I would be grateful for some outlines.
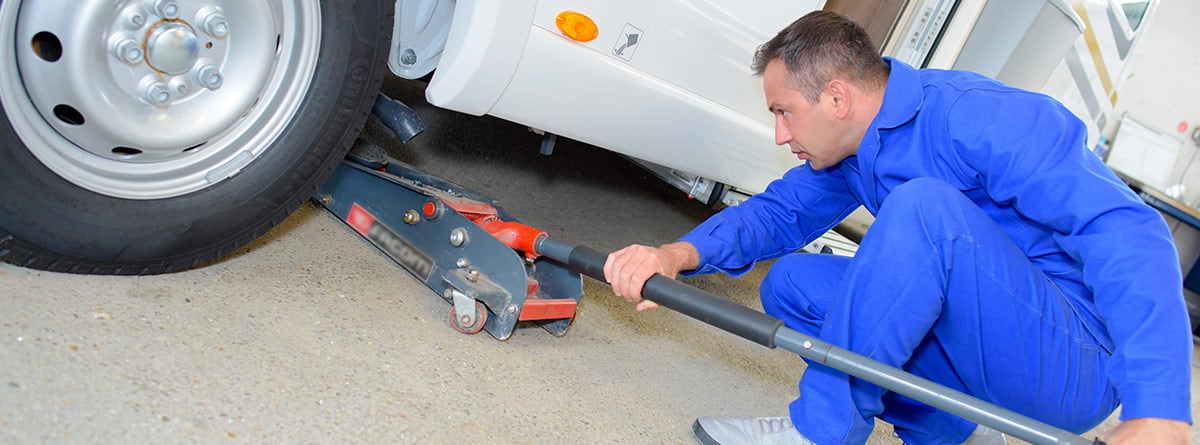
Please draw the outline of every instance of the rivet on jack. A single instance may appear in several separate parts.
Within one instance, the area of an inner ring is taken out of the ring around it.
[[[480,275],[478,270],[476,269],[471,269],[467,271],[466,279],[469,281],[474,282],[478,281]]]
[[[449,241],[452,246],[456,247],[460,247],[464,245],[468,242],[468,235],[465,229],[460,227],[452,230],[449,237]]]
[[[416,225],[420,220],[420,216],[416,210],[410,209],[403,214],[403,222],[409,225]]]

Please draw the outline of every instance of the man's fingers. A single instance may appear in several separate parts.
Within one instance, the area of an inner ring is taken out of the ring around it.
[[[649,300],[643,300],[637,304],[636,309],[639,312],[643,311],[648,310],[656,309],[660,307],[657,303]]]
[[[646,281],[656,274],[666,274],[663,253],[661,249],[638,245],[632,245],[610,254],[606,260],[604,267],[605,278],[609,281],[615,295],[631,303],[638,303],[637,309],[640,311],[657,308],[657,304],[643,300],[642,292]]]
[[[634,246],[631,246],[612,253],[607,258],[604,269],[606,279],[610,284],[616,296],[624,298],[628,295],[628,266],[629,258],[628,251]]]

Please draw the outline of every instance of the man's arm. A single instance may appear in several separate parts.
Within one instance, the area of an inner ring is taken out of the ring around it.
[[[693,269],[685,269],[684,275],[723,272],[736,277],[749,271],[757,261],[783,256],[794,252],[823,234],[861,205],[850,191],[845,177],[838,166],[816,171],[804,165],[789,170],[783,177],[772,182],[764,192],[755,195],[737,206],[727,208],[714,215],[679,239],[690,244],[699,255],[699,264]]]
[[[816,172],[806,166],[799,166],[786,173],[784,177],[772,182],[765,191],[752,197],[738,206],[726,208],[699,225],[676,242],[655,248],[635,244],[609,255],[605,267],[606,279],[612,284],[614,293],[630,302],[638,302],[638,311],[658,307],[654,303],[642,300],[641,291],[646,280],[656,273],[673,279],[682,272],[693,274],[721,271],[736,276],[748,271],[756,261],[793,252],[823,233],[858,207],[858,201],[849,193],[844,177],[837,171]]]
[[[1122,398],[1122,420],[1156,418],[1190,422],[1190,360],[1193,350],[1185,303],[1182,297],[1182,277],[1172,238],[1161,216],[1143,203],[1085,147],[1086,131],[1082,123],[1063,107],[1042,95],[1013,93],[998,89],[973,91],[960,97],[946,124],[955,155],[976,174],[984,190],[995,203],[1013,208],[1024,218],[1052,229],[1053,245],[1079,264],[1052,261],[1063,268],[1052,273],[1079,274],[1093,295],[1093,305],[1103,324],[1113,346],[1107,372]],[[982,121],[980,115],[996,116]]]

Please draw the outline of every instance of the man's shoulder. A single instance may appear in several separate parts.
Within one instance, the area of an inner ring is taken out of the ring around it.
[[[1012,93],[1024,91],[1006,85],[992,78],[974,72],[959,70],[926,68],[918,70],[919,76],[925,89],[931,89],[943,91],[948,94],[961,94],[972,91],[982,91],[1006,93]]]
[[[911,86],[913,82],[920,83],[922,88],[926,90],[944,90],[951,93],[975,90],[1022,91],[1004,84],[994,79],[975,72],[960,70],[932,68],[917,68],[886,56],[885,58],[889,63],[891,71],[889,75],[889,86]]]
[[[920,75],[922,82],[924,108],[928,110],[933,109],[941,109],[948,113],[962,113],[973,114],[986,111],[993,115],[1006,114],[1000,110],[1008,110],[1012,112],[1023,110],[1062,108],[1061,104],[1047,94],[1012,87],[994,79],[972,72],[956,70],[922,69]]]

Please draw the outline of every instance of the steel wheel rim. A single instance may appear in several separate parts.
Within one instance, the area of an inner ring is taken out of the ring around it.
[[[315,75],[321,32],[319,0],[226,1],[222,0],[130,0],[115,2],[66,0],[8,1],[0,4],[0,32],[12,38],[12,45],[0,45],[0,60],[18,62],[0,64],[0,97],[11,125],[32,154],[49,169],[76,185],[97,193],[125,199],[165,199],[199,191],[232,177],[262,155],[281,136],[298,111]]]

